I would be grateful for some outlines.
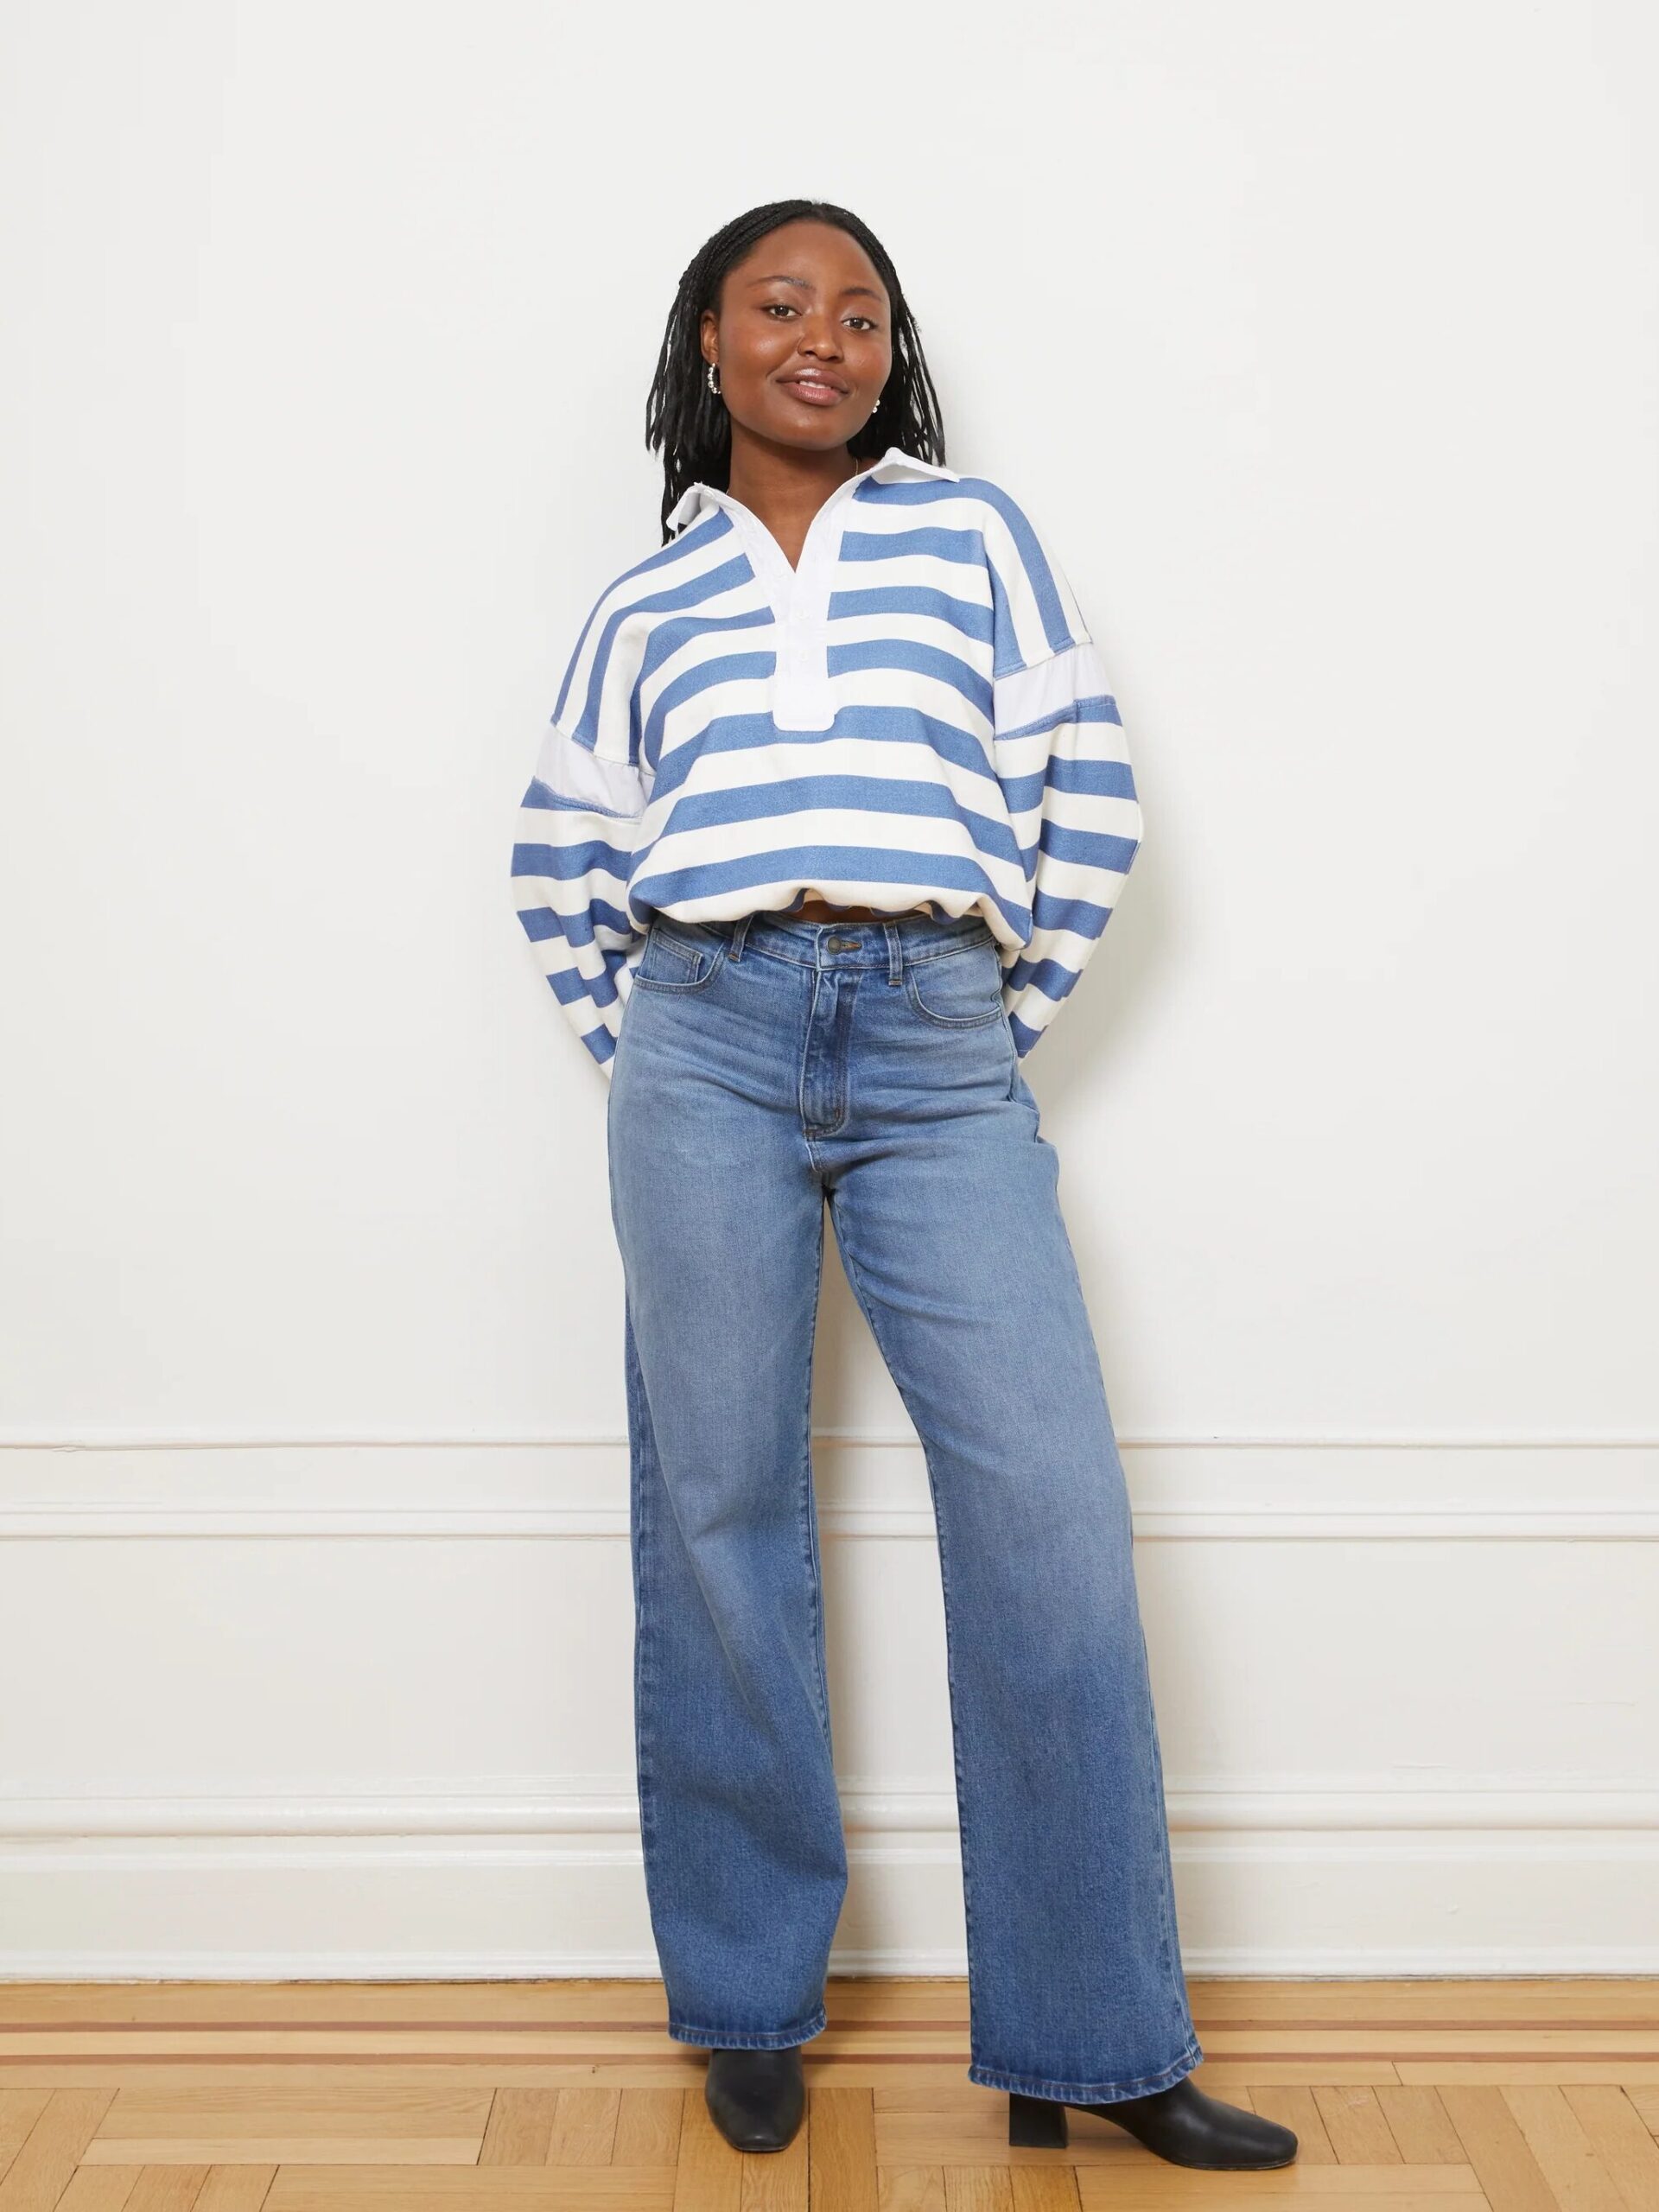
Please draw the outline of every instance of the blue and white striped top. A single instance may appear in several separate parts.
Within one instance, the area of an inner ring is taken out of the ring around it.
[[[696,922],[795,909],[809,897],[882,912],[927,905],[939,917],[981,913],[1001,947],[1004,1002],[1021,1058],[1051,1023],[1103,933],[1141,837],[1141,817],[1121,721],[1096,647],[1045,537],[998,484],[918,460],[895,447],[834,491],[814,517],[795,569],[767,528],[725,490],[694,484],[668,517],[675,536],[604,589],[576,640],[518,812],[512,871],[518,918],[561,1007],[607,1075],[652,913]]]

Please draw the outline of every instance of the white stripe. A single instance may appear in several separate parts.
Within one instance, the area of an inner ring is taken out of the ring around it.
[[[536,778],[557,793],[624,818],[636,817],[643,811],[650,779],[642,771],[625,764],[600,759],[593,749],[574,740],[556,722],[548,723],[535,770]],[[553,818],[557,810],[527,809],[538,820]]]
[[[1011,732],[1062,711],[1077,699],[1112,694],[1109,679],[1092,640],[1084,639],[1034,664],[995,679],[995,719],[998,732]]]

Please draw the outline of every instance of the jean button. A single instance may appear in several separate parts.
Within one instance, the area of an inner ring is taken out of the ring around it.
[[[857,949],[857,940],[836,938],[826,939],[826,949],[832,950]]]

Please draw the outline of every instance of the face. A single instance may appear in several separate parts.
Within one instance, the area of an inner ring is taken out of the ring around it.
[[[718,315],[705,310],[701,325],[704,361],[717,361],[721,398],[736,424],[773,443],[822,450],[842,446],[862,429],[874,411],[893,366],[888,296],[863,248],[843,231],[823,222],[803,220],[785,225],[765,236],[724,277]]]

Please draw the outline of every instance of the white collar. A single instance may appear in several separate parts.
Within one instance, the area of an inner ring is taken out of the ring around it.
[[[935,478],[960,482],[960,473],[917,458],[892,445],[880,459],[860,472],[858,478],[848,482],[871,479],[879,481],[901,480],[906,477]],[[690,486],[666,518],[667,527],[677,531],[706,505],[730,507],[740,505],[725,491],[700,481]]]

